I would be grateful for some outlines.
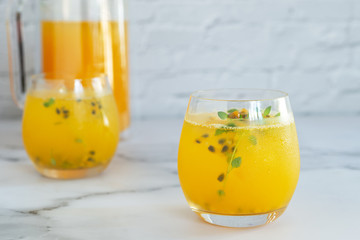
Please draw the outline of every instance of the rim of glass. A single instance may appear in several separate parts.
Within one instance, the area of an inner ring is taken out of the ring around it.
[[[33,82],[45,80],[51,80],[52,83],[56,82],[71,81],[84,81],[97,80],[109,82],[106,74],[100,73],[95,75],[91,77],[82,77],[84,78],[79,77],[75,77],[68,75],[65,74],[63,75],[56,73],[40,73],[31,75],[30,81]],[[60,77],[52,78],[49,77],[49,75],[52,76],[50,75],[54,74],[58,76],[60,75]]]
[[[273,89],[253,88],[220,88],[216,89],[211,89],[199,90],[191,93],[190,98],[195,98],[201,100],[211,101],[232,102],[249,102],[266,101],[270,101],[284,98],[288,97],[288,93],[280,90]],[[207,97],[203,97],[200,95],[207,93],[213,93],[220,92],[223,91],[233,91],[231,92],[240,91],[255,91],[262,92],[260,91],[271,93],[278,94],[278,96],[267,98],[245,99],[226,99]]]

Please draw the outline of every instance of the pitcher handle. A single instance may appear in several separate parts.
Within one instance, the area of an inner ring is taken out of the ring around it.
[[[26,85],[25,58],[24,49],[23,34],[22,11],[22,1],[18,1],[10,0],[8,6],[7,19],[6,23],[7,31],[8,55],[10,87],[13,100],[19,108],[23,107],[26,91]]]

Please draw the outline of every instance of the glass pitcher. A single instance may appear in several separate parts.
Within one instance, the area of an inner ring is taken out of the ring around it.
[[[129,126],[130,118],[129,114],[128,59],[127,24],[124,0],[14,0],[9,1],[7,21],[7,30],[9,54],[9,64],[11,88],[14,99],[18,106],[22,107],[27,86],[32,75],[42,73],[47,74],[47,80],[56,79],[65,75],[75,79],[89,78],[101,74],[106,74],[115,97],[120,118],[120,129],[124,130]]]

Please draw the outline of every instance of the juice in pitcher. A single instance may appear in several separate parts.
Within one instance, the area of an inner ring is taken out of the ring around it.
[[[42,46],[43,70],[51,78],[55,79],[59,76],[67,75],[76,78],[92,77],[102,73],[106,74],[113,90],[120,118],[120,129],[123,130],[129,126],[130,118],[129,110],[128,73],[128,62],[127,25],[126,21],[122,22],[108,21],[42,21]]]

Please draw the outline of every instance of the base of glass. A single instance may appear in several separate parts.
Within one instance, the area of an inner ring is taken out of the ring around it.
[[[40,166],[36,166],[36,168],[43,176],[56,179],[74,179],[90,177],[95,176],[99,174],[103,171],[105,170],[106,166],[102,165],[100,166],[91,168],[77,169],[63,169],[65,170],[59,169],[53,169],[45,168]]]
[[[220,226],[228,227],[241,228],[246,228],[259,226],[267,224],[272,222],[278,218],[286,209],[286,207],[280,209],[265,213],[256,214],[250,215],[252,214],[242,215],[223,215],[215,213],[210,212],[206,212],[195,209],[191,209],[195,212],[206,222],[212,224]]]

